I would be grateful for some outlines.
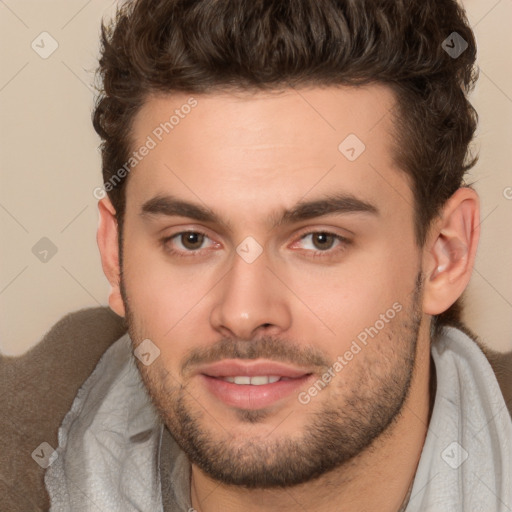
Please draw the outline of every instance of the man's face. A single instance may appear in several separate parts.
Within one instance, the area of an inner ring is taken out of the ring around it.
[[[406,176],[394,166],[391,156],[393,96],[385,87],[374,85],[364,88],[318,88],[277,93],[195,95],[194,108],[182,108],[193,103],[185,93],[149,99],[134,120],[134,148],[152,146],[131,173],[126,190],[127,201],[123,234],[123,300],[134,346],[149,338],[161,353],[148,367],[136,361],[152,398],[174,437],[199,469],[222,482],[258,487],[298,484],[350,460],[377,439],[401,410],[413,373],[421,314],[421,254],[414,239],[413,196]],[[179,114],[168,134],[161,127],[177,109]]]

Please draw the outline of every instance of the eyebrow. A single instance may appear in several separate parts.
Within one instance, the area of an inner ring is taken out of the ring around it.
[[[363,213],[378,216],[380,212],[375,205],[349,194],[339,193],[325,196],[321,198],[309,201],[300,201],[292,208],[284,211],[278,215],[270,215],[270,222],[273,228],[323,216],[335,214],[344,214]],[[231,223],[220,218],[215,212],[203,205],[179,199],[170,195],[158,195],[145,202],[141,207],[140,216],[144,217],[159,216],[177,216],[184,217],[221,226],[227,230],[231,230]]]

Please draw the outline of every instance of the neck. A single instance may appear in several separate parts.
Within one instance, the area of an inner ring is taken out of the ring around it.
[[[363,510],[378,510],[382,512],[400,512],[406,508],[427,431],[435,395],[435,368],[430,355],[430,341],[426,336],[420,337],[414,372],[409,393],[401,411],[395,420],[371,446],[346,464],[314,480],[294,487],[273,489],[248,489],[218,484],[193,464],[191,478],[191,496],[193,508],[198,512],[234,512],[242,509],[247,512],[285,512],[297,510],[298,505],[309,512],[359,512]]]

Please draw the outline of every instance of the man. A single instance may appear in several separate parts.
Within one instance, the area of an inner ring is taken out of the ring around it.
[[[98,240],[104,271],[111,285],[110,307],[125,318],[130,332],[109,349],[79,393],[60,430],[58,457],[45,476],[53,510],[342,511],[502,511],[512,509],[512,424],[493,372],[476,343],[463,331],[447,325],[461,320],[459,298],[470,280],[479,234],[478,195],[463,182],[464,173],[474,164],[467,152],[477,118],[466,97],[474,81],[475,41],[462,11],[453,0],[404,1],[230,1],[138,0],[121,7],[113,25],[103,30],[100,74],[104,85],[94,113],[94,126],[102,138],[104,188],[96,190],[100,214]]]

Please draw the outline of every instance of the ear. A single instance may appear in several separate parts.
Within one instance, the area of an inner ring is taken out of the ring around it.
[[[439,218],[434,220],[424,247],[423,265],[425,276],[423,307],[425,313],[431,315],[437,315],[447,310],[460,296],[468,285],[474,264],[479,237],[479,201],[477,193],[470,188],[464,187],[457,190],[446,203]]]
[[[115,209],[107,196],[98,202],[99,216],[99,222],[97,234],[97,241],[101,257],[103,271],[111,286],[109,297],[109,306],[114,312],[123,317],[125,316],[125,309],[120,290],[120,272],[118,242],[118,226]]]

